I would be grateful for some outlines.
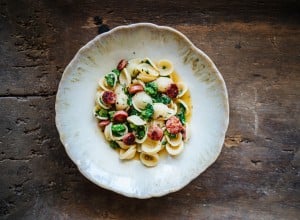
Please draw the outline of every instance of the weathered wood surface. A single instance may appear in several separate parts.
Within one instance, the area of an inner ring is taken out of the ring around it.
[[[9,219],[197,219],[299,219],[300,213],[300,132],[300,9],[298,1],[271,1],[267,2],[239,1],[207,1],[199,3],[198,1],[133,1],[127,4],[116,1],[32,1],[28,0],[20,1],[0,0],[0,161],[0,218]],[[169,25],[181,31],[212,58],[223,75],[228,87],[230,102],[230,123],[224,147],[218,160],[209,169],[183,189],[163,197],[144,200],[131,199],[97,187],[82,176],[67,156],[59,140],[54,121],[54,110],[55,96],[60,78],[65,67],[78,49],[99,33],[119,25],[143,21],[153,22],[162,25]]]

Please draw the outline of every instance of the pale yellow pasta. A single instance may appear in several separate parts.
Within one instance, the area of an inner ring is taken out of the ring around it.
[[[123,160],[129,160],[134,158],[136,153],[136,147],[134,146],[132,146],[126,150],[122,149],[120,149],[120,151],[119,158]]]
[[[168,60],[160,60],[158,63],[157,68],[158,66],[159,71],[161,76],[169,76],[174,70],[173,64]]]
[[[177,146],[180,145],[183,140],[182,139],[182,134],[180,133],[178,133],[175,138],[171,138],[168,136],[166,136],[166,139],[169,144],[173,146]]]
[[[191,114],[191,106],[189,103],[190,95],[186,96],[188,89],[186,84],[182,82],[176,74],[173,64],[170,60],[164,59],[154,62],[149,58],[137,58],[129,60],[121,60],[116,68],[102,77],[98,82],[98,86],[96,94],[96,102],[93,113],[104,134],[104,138],[109,142],[111,147],[118,150],[120,160],[126,160],[139,159],[141,163],[147,167],[153,167],[157,165],[159,161],[161,153],[166,153],[170,156],[175,156],[181,154],[185,147],[185,143],[190,139],[191,132],[190,131],[187,117]]]
[[[132,97],[132,103],[135,109],[139,111],[141,111],[145,108],[147,104],[152,104],[153,102],[150,96],[144,92],[140,92],[136,94]]]
[[[175,156],[181,154],[184,149],[184,145],[182,141],[180,144],[181,145],[175,146],[173,146],[168,143],[166,145],[166,150],[170,155]]]
[[[152,167],[157,165],[159,160],[159,155],[157,154],[150,155],[142,152],[140,155],[140,159],[141,161],[145,166]]]
[[[161,143],[160,141],[156,141],[152,140],[149,138],[148,138],[144,141],[146,142],[143,142],[141,147],[142,151],[143,152],[147,154],[155,154],[161,150]]]
[[[154,82],[158,83],[157,84],[158,90],[160,92],[166,92],[167,89],[170,85],[171,84],[173,83],[173,80],[167,77],[161,77],[157,78]]]

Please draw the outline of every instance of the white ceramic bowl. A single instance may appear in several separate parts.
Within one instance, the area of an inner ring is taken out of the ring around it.
[[[216,67],[207,55],[192,44],[184,35],[173,28],[146,23],[139,23],[126,26],[121,26],[98,36],[81,48],[64,71],[58,90],[56,100],[56,125],[62,142],[69,156],[78,167],[81,173],[94,183],[102,187],[130,197],[143,198],[155,197],[179,190],[209,167],[217,158],[221,150],[229,120],[229,109],[227,91],[223,78]],[[191,138],[181,155],[175,158],[169,157],[162,158],[157,166],[152,168],[146,168],[139,160],[125,161],[119,160],[117,153],[108,146],[100,132],[93,114],[94,103],[96,91],[100,77],[115,67],[120,59],[130,59],[148,57],[154,60],[166,58],[172,61],[176,70],[187,84],[191,92],[193,107],[191,122]]]

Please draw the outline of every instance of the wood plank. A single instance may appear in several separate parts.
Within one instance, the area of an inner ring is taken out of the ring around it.
[[[116,0],[96,2],[91,0],[85,1],[11,1],[1,0],[0,5],[0,54],[4,55],[0,60],[0,143],[0,218],[17,219],[142,219],[298,219],[300,212],[300,180],[299,176],[300,160],[300,101],[300,43],[300,4],[297,0],[285,1],[200,1],[193,0],[185,1],[132,1],[125,6]],[[67,156],[56,131],[54,119],[54,107],[56,90],[63,70],[79,48],[100,32],[120,25],[143,21],[148,21],[163,25],[169,25],[181,31],[212,58],[223,75],[228,88],[230,104],[230,123],[223,149],[219,158],[211,167],[182,190],[160,198],[142,200],[127,198],[96,186],[83,177]]]

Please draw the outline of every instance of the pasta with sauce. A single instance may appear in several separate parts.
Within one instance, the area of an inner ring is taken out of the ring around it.
[[[137,158],[147,167],[152,167],[157,165],[159,161],[161,153],[164,152],[172,156],[179,155],[184,149],[184,143],[188,141],[190,137],[189,126],[189,120],[192,109],[189,91],[185,83],[181,81],[175,71],[172,63],[166,59],[154,62],[148,58],[141,59],[137,58],[128,61],[123,59],[118,63],[117,68],[106,74],[99,81],[99,86],[96,96],[96,102],[93,113],[98,121],[98,125],[102,130],[105,138],[109,143],[112,148],[118,150],[120,160],[129,160]]]

